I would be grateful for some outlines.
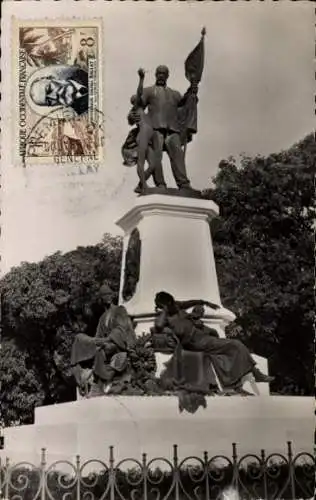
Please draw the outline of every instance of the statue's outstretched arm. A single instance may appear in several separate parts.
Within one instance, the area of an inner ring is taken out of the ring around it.
[[[194,300],[180,301],[178,301],[176,302],[179,308],[182,309],[188,309],[199,305],[204,306],[202,305],[208,306],[214,309],[218,309],[219,307],[218,305],[204,300],[196,300],[192,299]]]
[[[127,116],[127,120],[129,125],[133,126],[134,125],[138,125],[140,121],[140,117],[139,108],[145,109],[147,105],[146,98],[144,91],[144,81],[145,73],[143,69],[138,70],[139,77],[139,81],[136,93],[131,98],[132,107]]]
[[[143,99],[144,81],[145,73],[143,69],[141,67],[138,71],[139,79],[139,81],[136,94],[136,106],[139,107],[143,107]]]

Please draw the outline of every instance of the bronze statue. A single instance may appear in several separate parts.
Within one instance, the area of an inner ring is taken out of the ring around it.
[[[216,374],[223,389],[230,390],[240,394],[245,394],[242,388],[243,379],[245,375],[252,373],[257,382],[272,382],[275,378],[264,374],[255,366],[255,362],[251,356],[246,346],[238,340],[225,338],[219,338],[216,330],[208,327],[201,322],[201,317],[202,309],[192,313],[188,313],[186,309],[193,306],[195,301],[177,302],[172,295],[166,292],[160,292],[156,294],[155,301],[156,307],[159,313],[155,321],[155,332],[172,332],[183,349],[194,352],[201,352],[210,358],[215,370]],[[203,301],[199,301],[200,305],[204,304],[216,309],[218,306]]]
[[[101,289],[102,296],[106,309],[100,318],[95,337],[91,337],[83,333],[78,334],[75,339],[72,349],[71,356],[71,364],[73,371],[80,393],[83,397],[89,397],[104,394],[111,390],[111,385],[119,380],[128,382],[131,376],[129,371],[128,352],[136,344],[136,337],[131,320],[126,310],[123,306],[117,306],[112,303],[113,293],[105,284]]]
[[[131,99],[133,106],[128,115],[128,121],[130,125],[137,125],[129,134],[122,148],[122,152],[124,159],[124,164],[129,165],[137,164],[137,170],[140,181],[135,191],[146,195],[147,186],[146,182],[151,175],[157,187],[167,189],[163,173],[162,162],[163,151],[166,151],[169,157],[172,171],[177,187],[181,190],[192,190],[186,171],[185,154],[187,144],[192,138],[192,134],[197,132],[197,102],[198,84],[201,79],[204,63],[204,41],[205,31],[203,28],[201,40],[185,61],[185,76],[191,82],[187,92],[182,96],[178,91],[166,86],[169,75],[169,70],[167,66],[163,65],[158,66],[155,74],[156,80],[154,85],[144,88],[144,70],[140,69],[138,73],[140,78],[136,96]],[[150,167],[145,172],[144,167],[146,159]]]
[[[149,115],[145,113],[143,106],[143,85],[145,74],[144,70],[140,68],[138,71],[139,79],[139,83],[136,95],[132,96],[131,101],[133,107],[128,116],[129,123],[133,125],[134,121],[137,125],[137,134],[136,138],[137,148],[137,172],[139,179],[139,183],[135,191],[143,195],[147,188],[147,181],[152,175],[155,185],[158,187],[164,185],[159,175],[155,169],[155,154],[153,148],[153,140],[154,130]],[[148,163],[148,167],[145,172],[145,163],[146,159]]]

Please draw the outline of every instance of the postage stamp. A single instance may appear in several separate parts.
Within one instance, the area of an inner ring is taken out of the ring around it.
[[[103,151],[103,115],[101,111],[101,72],[100,68],[101,34],[101,25],[99,20],[86,21],[72,20],[36,22],[15,20],[14,28],[15,34],[14,53],[14,87],[16,98],[14,102],[16,119],[14,124],[17,146],[16,151],[18,163],[25,165],[35,163],[55,163],[100,162]]]

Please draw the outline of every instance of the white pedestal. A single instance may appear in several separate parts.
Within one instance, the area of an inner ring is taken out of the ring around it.
[[[137,325],[136,332],[147,331],[153,325],[154,302],[155,294],[160,291],[166,291],[170,293],[178,300],[203,299],[221,306],[211,235],[209,225],[209,220],[218,213],[218,208],[213,201],[162,195],[148,195],[137,199],[132,207],[116,224],[124,230],[124,253],[122,261],[122,275],[120,295],[120,303],[124,304],[130,314],[136,317]],[[124,302],[122,297],[123,281],[125,266],[125,255],[130,235],[135,228],[139,230],[141,242],[141,254],[139,279],[135,293],[131,300]],[[222,307],[217,311],[207,308],[205,322],[216,328],[221,336],[225,336],[224,329],[236,316],[230,311]]]
[[[74,461],[76,454],[80,454],[82,461],[94,458],[108,462],[109,446],[114,445],[115,461],[128,457],[139,458],[143,452],[147,452],[150,458],[160,456],[171,457],[173,444],[179,444],[179,457],[194,455],[203,457],[203,451],[208,451],[210,456],[222,453],[231,457],[233,441],[238,443],[238,454],[253,453],[260,454],[260,449],[265,449],[267,453],[277,452],[282,453],[286,452],[286,441],[292,441],[294,452],[307,451],[312,453],[313,447],[314,419],[314,399],[310,397],[265,396],[259,397],[207,397],[207,409],[200,408],[194,415],[185,412],[179,413],[177,396],[142,397],[104,396],[91,399],[37,408],[35,412],[35,425],[8,428],[4,430],[5,448],[1,453],[2,457],[8,456],[14,461],[29,460],[38,464],[41,448],[47,448],[47,463],[58,459]]]

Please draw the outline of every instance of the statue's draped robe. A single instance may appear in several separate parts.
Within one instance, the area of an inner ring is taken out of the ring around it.
[[[122,372],[126,366],[126,351],[134,345],[136,338],[131,332],[126,331],[120,326],[110,327],[111,316],[117,306],[111,304],[110,308],[101,315],[97,328],[95,338],[81,333],[76,336],[72,349],[71,356],[71,365],[78,385],[80,386],[82,382],[82,366],[91,366],[94,375],[101,380],[106,382],[111,380],[115,372]],[[98,339],[106,339],[107,343],[111,345],[111,354],[106,354],[101,345],[98,345]]]
[[[80,363],[84,364],[94,358],[96,354],[97,348],[94,338],[88,335],[81,333],[76,335],[74,343],[72,347],[71,356],[71,366],[74,366]],[[99,320],[96,332],[95,338],[106,338],[110,332],[108,324],[114,308],[115,306],[111,305],[109,309],[104,312],[101,316]]]
[[[197,327],[185,311],[179,310],[176,314],[167,316],[165,325],[171,328],[179,340],[182,348],[191,351],[202,352],[209,356],[219,380],[223,388],[233,388],[239,385],[243,376],[252,371],[254,367],[255,363],[246,347],[240,341],[232,339],[221,338],[211,335],[211,331],[206,326],[202,329]]]

